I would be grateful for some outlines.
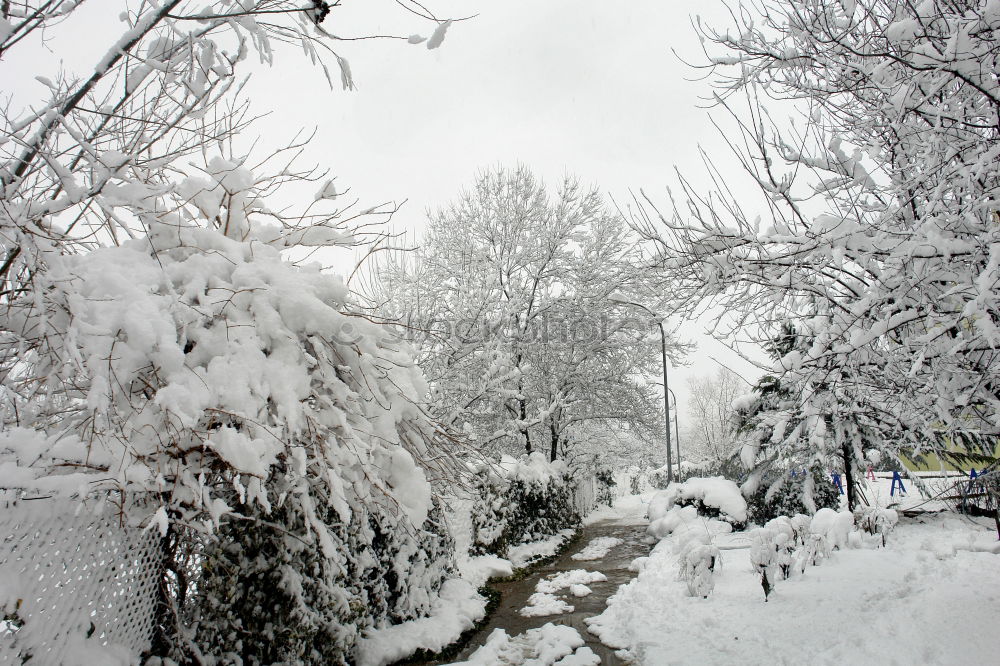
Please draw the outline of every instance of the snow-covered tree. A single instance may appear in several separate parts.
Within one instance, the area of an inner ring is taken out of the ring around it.
[[[764,503],[786,504],[784,511],[806,509],[810,514],[825,506],[833,506],[840,501],[827,473],[831,470],[842,472],[849,506],[852,510],[857,506],[867,451],[886,451],[891,456],[895,431],[886,428],[877,408],[863,396],[855,395],[850,384],[830,385],[789,373],[781,377],[769,374],[760,379],[751,393],[738,400],[734,418],[742,444],[739,457],[750,473],[743,486],[744,493]],[[787,323],[782,326],[782,333],[769,343],[768,350],[775,361],[779,362],[797,349],[809,348],[810,341],[800,336],[793,326]],[[765,506],[755,508],[763,515],[772,514]]]
[[[273,63],[286,41],[296,44],[312,61],[337,64],[344,87],[352,85],[346,61],[331,49],[338,39],[322,27],[337,3],[277,0],[140,0],[109,9],[124,25],[86,75],[40,76],[48,99],[24,112],[9,106],[0,123],[0,279],[0,394],[6,445],[0,452],[4,486],[111,499],[124,521],[160,530],[163,575],[152,652],[182,660],[219,655],[227,663],[331,663],[348,660],[352,641],[367,627],[426,614],[451,565],[450,539],[436,522],[431,482],[457,476],[440,444],[438,426],[422,407],[427,388],[410,349],[386,328],[357,315],[341,278],[292,259],[295,248],[342,247],[364,242],[369,224],[382,221],[391,211],[355,214],[320,171],[295,166],[296,144],[261,161],[239,152],[233,137],[247,129],[248,109],[238,99],[242,71],[252,55]],[[49,27],[78,18],[82,1],[0,2],[0,57],[50,34]],[[71,61],[76,35],[63,31],[45,43]],[[300,206],[288,206],[288,188],[309,193]],[[449,22],[439,22],[427,46],[439,44]],[[274,631],[273,618],[287,623],[286,631]]]
[[[644,379],[654,374],[658,357],[647,339],[650,326],[622,301],[640,300],[649,293],[648,275],[639,270],[635,240],[618,216],[608,210],[598,192],[567,178],[553,197],[525,167],[483,173],[458,201],[432,216],[420,249],[385,268],[380,284],[383,313],[421,333],[421,363],[431,384],[436,409],[442,420],[468,432],[481,450],[545,451],[552,460],[564,457],[585,424],[625,424],[640,430],[656,427],[658,403],[656,389]]]
[[[698,456],[713,461],[721,461],[731,457],[737,446],[735,415],[733,404],[735,400],[745,394],[748,388],[747,382],[734,372],[726,368],[722,368],[714,375],[691,378],[688,383],[688,416],[686,420],[689,425],[687,448],[691,450],[696,460]]]
[[[819,438],[829,433],[828,414],[837,422],[858,423],[870,417],[897,450],[945,452],[954,445],[992,454],[1000,404],[998,262],[1000,162],[1000,84],[996,78],[1000,13],[995,2],[976,0],[900,3],[889,0],[763,0],[744,4],[731,14],[736,25],[718,30],[702,27],[720,105],[730,113],[739,132],[731,141],[737,161],[763,194],[759,205],[722,187],[706,194],[684,179],[684,202],[669,215],[658,215],[650,201],[635,223],[655,243],[687,309],[722,307],[731,330],[763,343],[779,334],[782,322],[791,322],[809,345],[789,350],[773,368],[783,383],[803,387],[795,410]],[[834,431],[835,446],[851,445],[856,432]],[[792,112],[790,120],[772,121],[770,113],[784,107]],[[710,165],[718,183],[726,182],[717,159]]]

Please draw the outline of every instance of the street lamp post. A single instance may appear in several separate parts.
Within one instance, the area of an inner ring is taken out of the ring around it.
[[[664,417],[666,447],[667,453],[667,481],[669,485],[673,480],[672,447],[670,421],[670,414],[669,395],[673,392],[669,389],[668,380],[667,339],[662,318],[646,306],[632,301],[617,299],[612,295],[608,299],[621,304],[640,308],[651,316],[657,323],[661,339],[661,352],[663,383]],[[678,465],[680,462],[678,447]]]
[[[681,459],[679,424],[679,405],[674,392],[671,388],[670,393],[674,406],[674,438],[676,449],[678,467],[678,471],[680,471]]]
[[[666,336],[662,321],[657,318],[657,324],[661,338],[661,353],[663,382],[664,388],[663,392],[665,415],[665,429],[667,456],[667,481],[669,485],[673,480],[672,451],[669,400],[668,371],[666,344]],[[655,317],[654,313],[644,306],[640,306]]]

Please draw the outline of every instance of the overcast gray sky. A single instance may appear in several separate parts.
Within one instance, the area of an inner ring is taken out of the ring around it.
[[[470,182],[478,169],[494,164],[524,163],[551,182],[568,172],[620,198],[640,186],[659,193],[672,178],[673,165],[696,166],[698,142],[723,150],[697,97],[711,92],[707,82],[685,80],[699,74],[680,62],[671,49],[697,62],[701,52],[689,18],[697,5],[658,0],[631,0],[627,3],[590,0],[467,0],[463,2],[433,2],[443,17],[452,6],[456,13],[479,13],[475,19],[452,26],[442,47],[433,51],[399,42],[364,42],[345,45],[341,52],[351,63],[359,89],[350,93],[328,92],[315,71],[311,77],[290,77],[284,66],[254,80],[252,90],[256,107],[273,111],[272,120],[290,126],[319,125],[315,146],[344,183],[350,183],[358,196],[411,201],[403,220],[418,226],[425,210],[453,198],[462,185]],[[367,12],[344,13],[342,34],[361,34],[366,30],[403,32],[408,28],[428,32],[431,27],[403,13],[404,21],[378,20],[380,16],[401,17],[387,5],[374,1]],[[720,17],[721,2],[710,0],[697,6],[698,13]],[[337,28],[337,9],[329,20]]]
[[[679,58],[700,63],[702,52],[691,22],[696,14],[711,24],[724,25],[728,17],[720,0],[686,3],[657,0],[427,0],[439,17],[479,16],[453,25],[441,47],[435,50],[394,40],[343,42],[337,51],[351,63],[358,90],[330,90],[321,74],[295,53],[279,53],[275,67],[256,71],[247,90],[256,111],[270,113],[257,127],[264,145],[276,146],[291,138],[298,128],[318,128],[305,158],[327,166],[364,204],[408,200],[395,221],[397,227],[420,232],[428,209],[447,203],[485,167],[523,163],[552,184],[568,173],[598,187],[624,205],[639,187],[666,204],[666,186],[673,184],[675,166],[693,175],[700,172],[699,144],[724,163],[728,153],[703,107],[712,87]],[[402,11],[390,0],[355,0],[335,9],[323,26],[340,36],[429,33],[434,25]],[[113,20],[118,2],[99,0],[90,4],[84,24],[69,27],[81,36],[77,54],[62,66],[85,71],[105,52],[108,42],[100,34],[117,35],[122,25]],[[689,367],[675,370],[670,380],[683,406],[687,377],[716,371],[713,355],[753,379],[756,373],[719,345],[700,334],[701,325],[688,322],[683,332],[702,346]],[[4,62],[3,87],[24,100],[44,92],[34,75],[53,75],[60,54],[37,53],[27,56]]]

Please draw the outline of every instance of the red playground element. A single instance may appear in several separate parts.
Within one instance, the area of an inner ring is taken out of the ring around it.
[[[869,466],[866,473],[866,478],[869,480],[874,481],[877,479],[876,478],[873,471],[873,467]]]

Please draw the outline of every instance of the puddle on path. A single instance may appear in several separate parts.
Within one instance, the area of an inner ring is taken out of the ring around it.
[[[651,548],[645,541],[645,524],[624,523],[619,521],[603,521],[586,527],[576,545],[553,562],[540,568],[526,579],[494,585],[503,594],[500,604],[487,625],[477,633],[469,644],[454,661],[462,661],[483,644],[495,628],[502,628],[512,636],[548,623],[572,626],[578,631],[592,650],[601,657],[603,666],[625,663],[616,657],[613,650],[605,646],[588,631],[584,619],[600,614],[606,607],[606,601],[620,586],[637,575],[627,568],[635,557],[647,556]],[[567,588],[557,595],[575,607],[573,612],[549,616],[525,618],[517,612],[526,605],[528,597],[534,593],[536,582],[552,574],[576,569],[602,572],[608,577],[606,582],[588,584],[593,593],[585,597],[574,597]],[[591,540],[604,536],[618,537],[624,542],[615,547],[603,558],[597,560],[577,561],[570,556],[581,551]]]

